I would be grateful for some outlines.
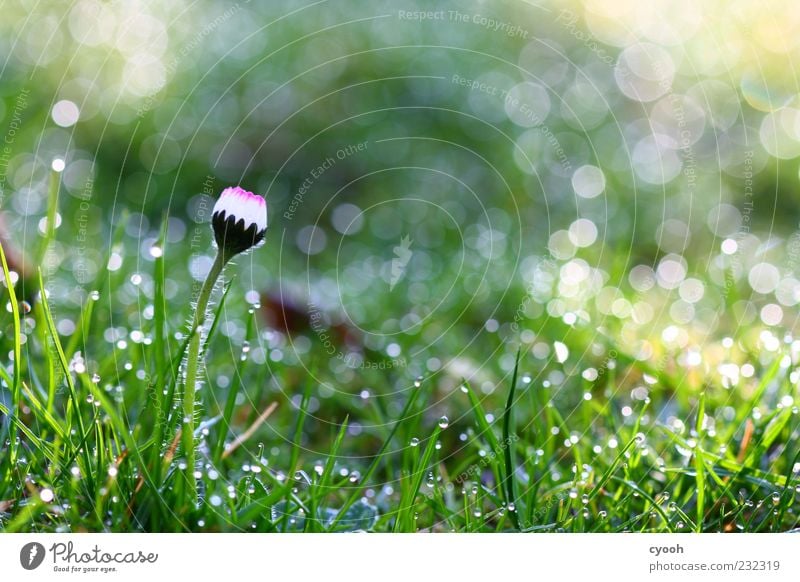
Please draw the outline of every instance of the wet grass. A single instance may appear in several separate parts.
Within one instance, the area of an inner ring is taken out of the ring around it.
[[[473,347],[474,365],[442,366],[418,376],[419,366],[342,369],[331,367],[328,353],[315,342],[300,361],[270,356],[291,350],[285,339],[263,325],[258,307],[244,300],[244,286],[229,268],[226,287],[215,294],[214,316],[203,342],[206,363],[198,396],[194,439],[199,502],[195,504],[185,478],[187,453],[183,436],[182,377],[191,309],[183,294],[166,292],[186,264],[186,251],[166,244],[162,228],[152,262],[128,261],[118,270],[100,270],[77,306],[53,300],[46,277],[16,282],[3,257],[5,311],[0,322],[2,443],[0,455],[0,527],[5,531],[369,531],[770,532],[797,529],[800,512],[800,458],[798,396],[800,345],[788,337],[766,342],[768,330],[740,328],[728,339],[702,342],[703,366],[685,365],[685,350],[654,341],[654,353],[645,359],[630,352],[619,328],[539,317],[523,323],[538,331],[522,343],[511,334],[487,334]],[[752,367],[735,381],[721,379],[716,362]],[[109,254],[120,251],[124,240],[119,227],[108,239]],[[59,322],[70,315],[76,323],[68,335],[59,331]],[[477,332],[462,328],[456,346]],[[51,228],[43,237],[45,250],[56,233]],[[123,305],[118,298],[122,292],[136,297]],[[447,344],[436,356],[448,361]]]

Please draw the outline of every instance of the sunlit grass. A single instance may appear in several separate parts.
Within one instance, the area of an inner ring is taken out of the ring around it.
[[[214,318],[206,339],[207,373],[200,391],[196,439],[198,504],[186,479],[186,439],[182,439],[182,367],[188,344],[185,321],[191,314],[189,303],[171,303],[165,295],[167,276],[178,277],[178,258],[186,252],[165,243],[162,229],[147,288],[133,284],[144,299],[121,308],[114,294],[142,271],[101,270],[80,311],[72,338],[61,337],[56,316],[64,307],[54,303],[42,277],[29,313],[22,313],[14,293],[4,293],[9,308],[3,317],[2,351],[10,357],[0,373],[8,398],[0,404],[4,416],[0,521],[5,531],[420,531],[726,531],[784,531],[797,527],[800,502],[797,389],[799,352],[792,340],[751,344],[746,334],[729,345],[725,359],[754,369],[734,382],[714,370],[677,364],[684,352],[653,341],[662,358],[641,358],[627,352],[611,325],[601,334],[589,324],[542,321],[534,343],[503,339],[495,356],[462,379],[445,366],[418,379],[411,367],[385,370],[356,369],[355,381],[339,385],[324,350],[315,346],[303,357],[310,367],[284,360],[253,361],[250,344],[261,345],[267,335],[257,306],[243,301],[235,281],[215,296]],[[232,320],[244,323],[238,340],[219,332]],[[122,338],[114,333],[120,319],[142,325]],[[540,342],[564,342],[543,358]],[[711,339],[703,348],[718,354],[721,344]],[[4,266],[6,290],[14,278]]]

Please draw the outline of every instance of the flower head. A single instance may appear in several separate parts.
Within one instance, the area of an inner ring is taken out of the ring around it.
[[[256,195],[237,186],[226,188],[221,194],[213,209],[212,224],[216,242],[220,250],[229,257],[247,250],[263,240],[267,226],[267,206],[263,197]]]

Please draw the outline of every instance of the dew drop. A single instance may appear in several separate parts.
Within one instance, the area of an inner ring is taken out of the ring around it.
[[[429,488],[433,488],[435,484],[435,478],[432,472],[429,472],[426,480],[426,484]]]

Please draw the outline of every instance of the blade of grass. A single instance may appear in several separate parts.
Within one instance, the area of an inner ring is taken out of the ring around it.
[[[163,221],[159,238],[156,244],[162,251],[155,257],[154,266],[154,307],[153,348],[155,355],[155,379],[152,384],[153,420],[153,439],[155,444],[150,461],[151,470],[154,482],[161,483],[161,450],[167,416],[166,411],[168,406],[167,393],[163,388],[167,383],[171,369],[167,364],[166,313],[167,309],[165,291],[165,254],[166,236],[168,221],[166,216]]]
[[[495,453],[495,457],[499,456],[499,452],[502,450],[498,439],[486,418],[486,414],[476,394],[466,379],[462,379],[463,385],[466,389],[472,412],[479,430],[478,435],[484,437],[491,451]],[[490,464],[496,482],[501,484],[502,478],[499,468],[498,463],[492,461]]]
[[[242,377],[244,370],[244,365],[236,371],[230,386],[223,411],[221,421],[217,430],[217,439],[212,451],[212,462],[218,463],[223,453],[224,445],[226,439],[231,429],[231,420],[235,406],[237,396],[243,384]],[[251,338],[253,332],[255,317],[253,314],[248,320],[245,339]],[[216,313],[209,336],[220,319],[220,314]],[[225,299],[231,287],[232,286],[228,285],[219,304],[224,305]]]
[[[360,481],[361,485],[355,487],[353,493],[348,497],[339,510],[331,525],[331,530],[335,527],[341,518],[346,512],[358,499],[364,486],[368,483],[370,479],[383,459],[384,454],[399,428],[407,418],[410,412],[421,392],[421,389],[412,390],[411,395],[399,417],[393,426],[389,434],[376,454],[372,462]]]
[[[589,502],[592,502],[602,490],[606,483],[610,480],[617,468],[623,460],[627,451],[633,446],[636,441],[634,436],[622,449],[611,464],[606,470],[592,489],[589,494]]]
[[[38,265],[45,265],[48,251],[52,242],[55,238],[55,232],[57,224],[58,204],[58,200],[60,188],[60,173],[51,169],[49,180],[48,191],[48,204],[46,220],[46,227],[43,238],[40,244],[39,252]]]
[[[247,430],[236,438],[224,451],[221,457],[223,459],[229,456],[240,446],[249,439],[268,418],[278,406],[278,402],[272,402],[259,416]]]
[[[395,522],[395,532],[403,531],[410,532],[415,531],[414,520],[414,509],[417,496],[426,472],[430,467],[435,448],[441,429],[437,426],[429,439],[424,452],[419,458],[411,475],[411,485],[404,493],[398,512],[398,516]]]
[[[349,417],[346,416],[337,433],[318,482],[312,487],[309,508],[311,512],[307,517],[306,524],[306,531],[322,531],[321,523],[317,514],[321,503],[318,503],[326,497],[329,481],[334,469],[339,450],[346,434],[349,421]]]
[[[10,385],[13,415],[17,417],[21,402],[21,392],[20,388],[21,382],[21,330],[19,306],[17,300],[15,290],[2,244],[0,244],[0,261],[2,265],[4,279],[10,302],[13,334],[13,371]],[[9,437],[10,443],[8,461],[8,472],[16,465],[18,455],[17,424],[12,421],[9,426]]]
[[[694,456],[696,491],[696,533],[701,533],[703,525],[705,512],[705,496],[706,492],[705,481],[705,470],[702,453],[695,449]],[[697,450],[701,448],[700,445],[704,432],[705,410],[705,392],[702,392],[699,397],[698,409],[695,429],[697,434],[698,444]]]
[[[291,513],[290,506],[293,485],[299,459],[300,450],[302,447],[302,431],[308,411],[308,406],[310,399],[312,382],[308,379],[306,382],[298,412],[298,414],[293,433],[293,439],[289,467],[287,474],[285,488],[285,506],[286,510],[282,517],[279,529],[285,532],[288,518]],[[313,378],[315,374],[311,373],[309,378]]]
[[[757,387],[750,396],[747,401],[743,402],[738,406],[734,420],[728,424],[730,427],[725,435],[721,437],[721,442],[731,442],[735,434],[744,423],[754,408],[762,397],[767,388],[777,375],[780,370],[781,357],[777,357],[766,373],[761,379]]]
[[[520,529],[519,517],[519,512],[516,507],[515,474],[514,444],[511,439],[511,435],[513,424],[514,399],[521,351],[518,349],[512,376],[511,383],[505,409],[503,425],[503,436],[505,471],[505,489],[508,514],[516,530]]]
[[[46,324],[57,354],[69,392],[72,411],[78,425],[81,440],[86,440],[88,433],[83,421],[76,389],[63,348],[60,341],[51,313],[43,280],[41,269],[38,270],[41,301]],[[94,473],[88,448],[82,445],[81,449],[85,465],[86,478],[90,491],[94,491]]]

